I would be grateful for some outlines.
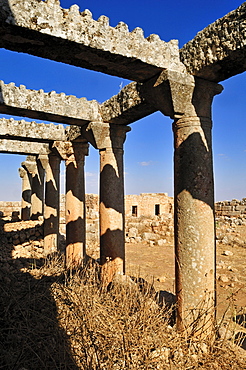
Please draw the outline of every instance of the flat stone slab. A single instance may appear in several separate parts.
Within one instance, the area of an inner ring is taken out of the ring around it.
[[[26,139],[30,139],[40,141],[50,142],[55,141],[65,141],[65,128],[61,125],[48,124],[32,122],[28,122],[24,120],[15,120],[12,118],[8,119],[4,118],[0,118],[0,137],[9,138]]]
[[[42,154],[47,154],[47,155],[51,153],[49,146],[49,144],[45,143],[38,143],[27,141],[14,140],[6,139],[0,139],[0,153],[24,154],[31,154],[35,155]]]
[[[0,0],[0,47],[26,53],[61,62],[137,81],[143,81],[152,77],[165,68],[181,71],[185,69],[179,59],[179,52],[177,39],[167,42],[161,41],[158,35],[151,35],[145,39],[142,28],[137,28],[130,32],[127,25],[121,21],[116,27],[109,26],[109,19],[105,16],[101,16],[98,20],[94,20],[89,9],[80,13],[78,5],[74,5],[67,9],[62,9],[58,0],[48,0],[44,1],[34,0]]]
[[[82,125],[91,121],[96,121],[100,120],[99,105],[96,100],[89,101],[85,98],[78,98],[72,95],[67,95],[64,93],[57,93],[53,91],[46,93],[42,90],[34,90],[28,89],[23,85],[17,86],[13,83],[6,84],[2,81],[0,81],[0,112],[12,115],[23,116],[27,116],[31,118],[67,124]]]

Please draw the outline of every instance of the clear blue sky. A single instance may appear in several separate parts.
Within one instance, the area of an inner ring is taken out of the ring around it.
[[[93,13],[93,18],[97,20],[101,14],[110,17],[110,26],[116,26],[120,20],[127,23],[131,31],[138,26],[144,29],[145,37],[153,33],[159,34],[162,40],[178,39],[180,47],[194,37],[196,33],[214,21],[240,5],[243,1],[231,0],[181,0],[177,1],[161,0],[61,0],[61,6],[68,9],[72,4],[77,3],[82,11],[87,8]],[[213,146],[216,200],[221,200],[246,197],[246,120],[245,116],[246,84],[246,74],[244,73],[221,84],[225,87],[223,93],[214,99],[213,110]],[[132,131],[128,133],[125,145],[125,188],[127,194],[137,194],[143,192],[166,192],[173,196],[173,139],[170,119],[158,112],[131,125]],[[43,89],[47,92],[53,90],[91,99],[95,99],[102,102],[119,92],[120,86],[129,83],[122,79],[22,54],[15,53],[0,49],[0,77],[5,83],[14,82],[18,85],[23,84],[32,89]],[[18,173],[18,169],[25,156],[0,154],[0,200],[21,200],[21,183]],[[90,154],[86,161],[86,191],[92,193],[98,193],[98,166],[99,160],[97,151],[90,147]]]

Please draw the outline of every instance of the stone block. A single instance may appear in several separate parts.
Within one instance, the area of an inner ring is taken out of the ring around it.
[[[138,233],[138,232],[137,228],[133,228],[133,227],[129,229],[128,233],[128,237],[131,238],[136,238],[136,237]]]
[[[167,242],[167,240],[165,239],[161,239],[157,241],[157,245],[163,247],[161,246],[165,246]]]
[[[146,240],[150,240],[154,241],[158,239],[158,235],[154,233],[146,232],[145,231],[142,235],[142,239],[148,241]]]
[[[238,211],[244,212],[246,209],[246,205],[236,205],[235,210]]]
[[[232,205],[225,205],[221,207],[221,210],[225,212],[226,210],[226,212],[231,211],[234,209],[230,206]]]

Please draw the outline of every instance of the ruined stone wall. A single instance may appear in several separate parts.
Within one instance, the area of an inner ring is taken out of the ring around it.
[[[19,212],[19,216],[20,215],[21,209],[21,202],[19,201],[0,201],[0,214],[1,218],[3,216],[11,217],[12,216],[12,212]]]
[[[24,258],[32,258],[39,259],[45,257],[43,246],[43,229],[42,222],[38,221],[7,222],[0,218],[0,261],[8,261],[13,259]]]
[[[139,195],[125,195],[125,209],[126,217],[136,216],[139,217],[141,216],[150,217],[157,215],[160,215],[172,212],[173,208],[173,198],[168,197],[167,193],[142,193]]]
[[[173,226],[173,198],[164,193],[145,193],[138,195],[125,195],[126,220],[125,227],[126,243],[143,243],[151,245],[166,245],[173,242],[173,237],[174,233]],[[95,194],[86,194],[86,242],[87,248],[99,249],[99,197]],[[215,205],[216,217],[227,217],[235,220],[236,223],[240,217],[246,218],[246,197],[241,200],[234,199],[230,201],[217,202]],[[18,221],[12,218],[12,212],[20,212],[21,202],[6,202],[0,201],[0,214],[7,217],[8,221],[12,220]],[[60,211],[60,233],[64,239],[66,232],[65,207],[65,196],[61,194]],[[20,240],[25,243],[27,247],[33,248],[33,240],[30,247],[29,233],[27,233],[25,241],[23,229],[23,230],[13,234],[15,239],[9,234],[9,241]],[[133,207],[137,207],[137,213],[133,215]],[[40,246],[34,245],[34,250],[40,248]],[[159,215],[155,214],[159,207]],[[20,248],[17,242],[17,247],[13,248]]]
[[[168,196],[167,193],[143,193],[139,195],[125,195],[125,203],[126,219],[133,217],[133,206],[137,206],[137,213],[136,218],[142,217],[152,217],[156,215],[156,210],[155,206],[159,204],[159,215],[168,214],[173,212],[173,198]],[[241,200],[234,199],[230,201],[222,201],[215,203],[215,208],[216,216],[224,216],[233,217],[242,215],[246,215],[246,197]],[[95,194],[86,194],[86,216],[87,220],[97,220],[99,217],[99,197]],[[21,201],[0,201],[0,211],[2,216],[12,217],[12,212],[18,211],[20,215],[21,207]],[[60,212],[61,224],[65,224],[65,196],[61,194]]]
[[[234,199],[230,201],[224,201],[218,202],[215,204],[215,208],[216,216],[225,216],[232,217],[244,215],[246,218],[246,198],[243,198],[241,201],[236,199]]]

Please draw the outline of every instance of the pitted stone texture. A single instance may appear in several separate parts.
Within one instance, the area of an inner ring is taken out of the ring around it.
[[[112,97],[108,100],[101,104],[99,109],[104,122],[108,122],[118,124],[129,124],[134,122],[142,118],[155,112],[157,110],[145,100],[141,93],[142,84],[133,82],[123,88],[119,93],[119,94]]]
[[[73,125],[66,127],[66,140],[68,141],[72,141],[76,140],[77,141],[80,137],[81,139],[81,127]]]
[[[14,83],[6,84],[2,81],[0,81],[0,112],[15,115],[27,116],[31,118],[42,119],[60,123],[81,125],[93,120],[100,120],[100,116],[98,110],[99,105],[96,100],[89,101],[85,98],[78,98],[72,95],[68,96],[63,93],[57,93],[53,91],[46,93],[42,90],[39,91],[28,89],[23,85],[17,87]]]
[[[188,42],[180,51],[181,60],[186,67],[188,72],[202,78],[217,82],[222,81],[230,77],[243,72],[246,70],[246,1],[240,7],[214,22],[196,35],[194,39]]]
[[[1,9],[0,18],[2,22],[2,32],[1,46],[13,50],[25,52],[43,57],[86,68],[139,81],[145,80],[153,76],[164,67],[176,70],[183,70],[184,66],[180,62],[179,57],[178,44],[176,40],[165,42],[161,40],[158,35],[151,35],[145,39],[141,28],[137,28],[130,32],[127,25],[121,22],[115,27],[109,26],[109,19],[102,15],[97,21],[93,19],[90,11],[86,10],[80,13],[78,6],[74,5],[69,9],[62,9],[58,1],[54,0],[50,1],[32,0],[0,0]],[[16,32],[13,26],[17,26],[21,29]],[[29,31],[39,31],[36,34]]]
[[[43,140],[48,142],[57,140],[61,141],[65,140],[65,128],[61,125],[48,124],[32,122],[28,122],[24,120],[17,121],[12,118],[8,119],[2,118],[0,120],[0,136],[3,136],[11,138],[26,138],[35,140],[36,139],[39,141]]]
[[[49,146],[49,144],[45,143],[40,143],[28,141],[13,140],[7,139],[0,139],[0,153],[4,153],[23,154],[31,154],[35,155],[42,154],[48,154],[51,152]]]

